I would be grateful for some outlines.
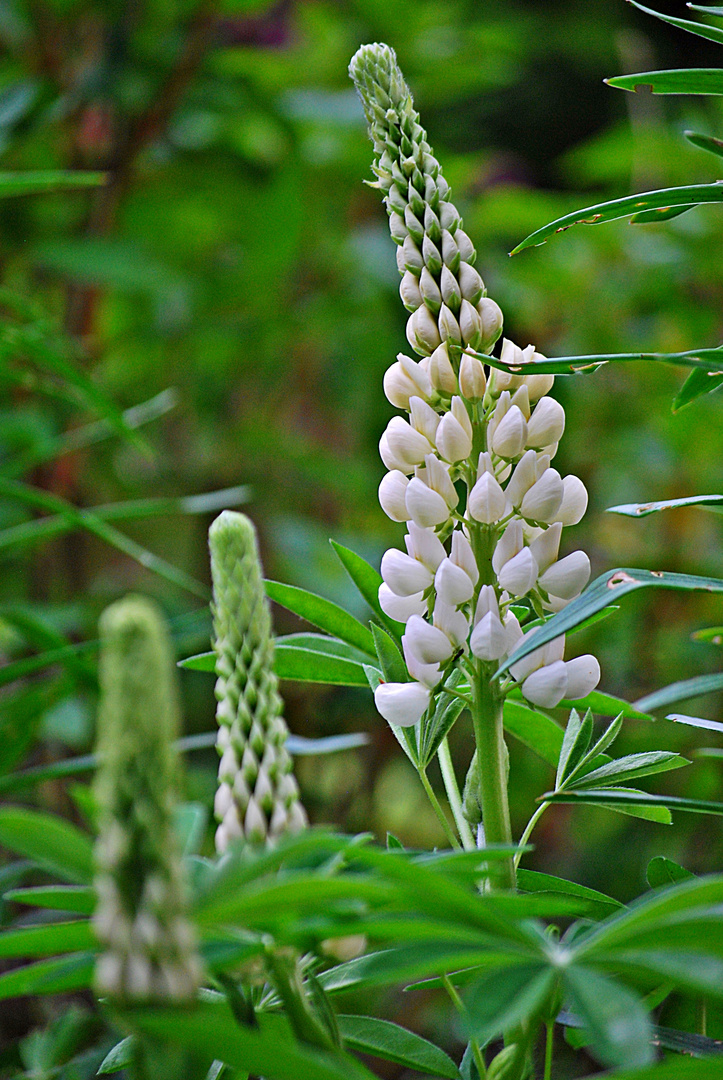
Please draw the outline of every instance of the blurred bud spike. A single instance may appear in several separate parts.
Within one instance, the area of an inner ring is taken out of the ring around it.
[[[98,902],[93,924],[103,948],[96,965],[95,986],[98,993],[120,1001],[192,1001],[201,982],[201,968],[191,927],[186,915],[186,895],[173,821],[178,764],[173,744],[178,735],[179,719],[175,671],[170,642],[160,613],[153,603],[141,597],[130,596],[110,606],[100,619],[100,699],[98,749],[101,764],[94,787],[99,809],[99,836],[96,848],[96,887]]]
[[[273,667],[274,657],[270,611],[264,587],[255,531],[250,519],[239,513],[225,510],[214,522],[209,533],[214,601],[213,605],[218,735],[217,745],[220,753],[219,788],[215,804],[217,820],[216,847],[220,854],[236,840],[271,843],[283,833],[298,831],[306,825],[306,816],[300,802],[298,788],[292,772],[292,760],[285,746],[288,731],[282,716],[282,704]]]

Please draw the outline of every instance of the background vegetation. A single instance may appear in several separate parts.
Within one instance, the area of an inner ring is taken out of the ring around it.
[[[507,253],[525,234],[570,209],[639,189],[717,180],[717,159],[694,150],[682,137],[684,127],[721,135],[720,99],[634,96],[603,86],[602,78],[629,71],[718,64],[716,46],[656,22],[623,3],[547,0],[283,0],[279,3],[89,0],[6,0],[0,7],[0,165],[4,170],[107,169],[111,183],[97,191],[24,196],[0,202],[4,327],[0,348],[0,527],[0,580],[0,649],[7,664],[29,659],[12,682],[0,675],[0,772],[43,765],[90,749],[95,713],[94,641],[99,610],[130,588],[154,595],[174,621],[179,657],[208,644],[206,532],[214,510],[241,499],[260,530],[267,574],[353,605],[355,595],[326,540],[331,535],[376,562],[400,533],[377,506],[378,438],[391,412],[381,390],[382,373],[406,342],[393,248],[377,193],[363,186],[371,160],[362,113],[345,72],[360,42],[380,39],[394,46],[479,255],[478,268],[507,315],[506,335],[552,356],[643,349],[669,352],[723,341],[720,209],[708,206],[664,224],[580,229],[509,261]],[[569,419],[559,469],[580,474],[592,497],[574,543],[591,554],[593,575],[618,564],[720,576],[723,562],[721,519],[692,508],[639,521],[604,514],[609,505],[722,490],[723,432],[718,394],[702,398],[675,415],[669,405],[686,373],[632,365],[556,382]],[[286,683],[289,727],[300,736],[368,730],[368,748],[297,763],[311,820],[395,834],[411,845],[428,846],[440,838],[412,771],[366,692]],[[545,817],[531,863],[627,899],[641,890],[647,858],[663,853],[700,872],[720,866],[723,844],[714,820],[693,815],[669,829],[588,808],[558,807]],[[696,628],[722,621],[717,600],[655,591],[629,599],[615,617],[588,631],[580,644],[601,657],[602,689],[634,700],[660,685],[720,668],[720,647],[690,640]],[[100,427],[92,387],[126,410],[157,397],[140,445]],[[82,527],[60,500],[84,509],[240,487],[226,502],[148,504],[99,514],[122,534]],[[512,747],[512,805],[518,834],[546,769],[521,746]],[[702,798],[722,798],[721,763],[710,757],[655,788]],[[187,734],[212,731],[214,703],[209,675],[183,674]],[[22,799],[76,814],[72,783],[56,781],[24,790]],[[654,743],[689,754],[715,740],[660,720]],[[215,755],[190,756],[190,795],[210,802],[215,784]],[[130,558],[126,536],[196,581],[183,587]],[[628,722],[619,750],[642,750],[652,743],[650,724]],[[708,696],[684,711],[720,720],[720,697]],[[60,370],[65,358],[90,380],[73,391]],[[464,729],[455,727],[452,747],[461,764],[470,756]],[[60,649],[59,664],[33,664],[33,656]],[[660,0],[658,10],[685,16],[682,3]],[[278,632],[299,627],[279,609]]]

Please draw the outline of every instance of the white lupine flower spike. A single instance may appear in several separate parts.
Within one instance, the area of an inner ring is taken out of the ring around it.
[[[559,610],[586,586],[591,564],[582,550],[566,554],[562,527],[578,523],[587,509],[587,491],[577,476],[562,477],[550,464],[565,429],[565,410],[550,394],[555,376],[534,373],[534,362],[544,359],[531,343],[523,348],[505,337],[499,359],[517,370],[507,371],[485,364],[502,333],[503,315],[474,266],[476,255],[427,139],[392,50],[386,45],[365,45],[354,56],[349,69],[364,106],[375,151],[374,172],[386,204],[401,277],[400,296],[409,313],[406,335],[419,361],[401,352],[384,377],[384,391],[390,403],[404,414],[392,417],[380,441],[380,454],[388,472],[378,488],[381,507],[391,520],[406,524],[405,550],[389,549],[381,560],[380,610],[405,626],[402,648],[410,682],[382,682],[374,692],[378,710],[392,725],[409,727],[434,714],[437,695],[463,685],[478,739],[485,730],[487,749],[477,785],[487,843],[510,844],[512,837],[506,804],[505,749],[502,734],[502,709],[507,692],[516,684],[531,706],[554,709],[563,699],[585,697],[599,682],[599,664],[591,655],[565,661],[563,636],[516,662],[513,654],[536,628],[539,613]],[[502,884],[514,885],[511,863],[499,863]],[[500,663],[512,659],[503,679],[494,678]]]

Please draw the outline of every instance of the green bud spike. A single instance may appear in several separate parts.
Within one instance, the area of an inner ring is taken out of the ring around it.
[[[186,916],[186,898],[173,821],[178,765],[173,743],[178,736],[179,718],[174,664],[169,639],[157,607],[142,597],[131,596],[110,606],[101,616],[100,686],[98,753],[101,763],[94,788],[99,810],[99,836],[96,847],[96,887],[98,903],[93,922],[96,933],[104,948],[96,967],[95,984],[98,994],[122,1001],[167,1000],[182,1001],[194,999],[202,977],[191,926]]]
[[[297,832],[307,824],[292,768],[292,761],[285,746],[288,731],[282,716],[282,704],[273,667],[274,654],[270,611],[264,588],[255,531],[249,519],[240,513],[225,511],[213,522],[209,534],[214,600],[213,608],[217,682],[216,686],[218,734],[217,747],[221,756],[214,810],[220,823],[216,833],[216,848],[221,854],[232,841],[243,838],[255,842],[272,841],[285,832]]]

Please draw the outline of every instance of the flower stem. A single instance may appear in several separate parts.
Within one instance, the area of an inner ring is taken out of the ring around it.
[[[544,1074],[544,1080],[552,1080],[552,1065],[553,1055],[554,1033],[554,1021],[549,1021],[546,1026],[546,1042],[545,1051]]]
[[[461,850],[461,845],[450,824],[434,792],[424,769],[419,768],[419,773],[420,779],[432,806],[450,844],[454,849]]]
[[[481,765],[480,773],[481,781],[480,800],[486,843],[491,844],[510,845],[512,841],[507,785],[507,752],[503,732],[503,710],[504,698],[500,697],[490,677],[489,665],[481,665],[474,681],[474,703],[472,715],[477,751]],[[513,889],[515,885],[515,870],[511,856],[496,863],[491,873],[491,879],[497,887]]]
[[[447,795],[454,818],[464,850],[474,850],[476,845],[470,825],[464,815],[461,797],[452,761],[447,738],[445,737],[440,744],[437,752],[441,771]]]
[[[519,863],[524,852],[524,848],[536,824],[544,812],[550,804],[544,801],[535,811],[529,821],[523,833],[518,845],[518,849],[515,854],[513,862],[515,871],[518,869]]]
[[[465,1015],[467,1011],[463,1001],[447,974],[442,974],[442,982],[454,1006],[461,1015]],[[478,1040],[474,1037],[470,1037],[470,1044],[479,1075],[480,1080],[485,1080],[487,1073],[483,1055]]]

